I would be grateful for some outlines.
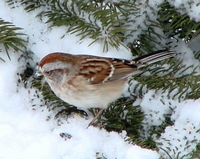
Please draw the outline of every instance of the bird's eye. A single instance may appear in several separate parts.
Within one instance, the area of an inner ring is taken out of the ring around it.
[[[47,71],[46,70],[45,75],[50,76],[52,75],[53,71],[54,70],[49,70],[51,71]]]

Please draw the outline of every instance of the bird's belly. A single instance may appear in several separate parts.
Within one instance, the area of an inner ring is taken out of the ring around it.
[[[66,102],[75,106],[79,108],[107,108],[109,104],[110,103],[114,101],[118,98],[119,98],[124,89],[126,82],[122,81],[118,81],[117,83],[116,81],[116,86],[114,87],[108,83],[106,85],[108,86],[104,87],[103,85],[91,85],[91,87],[82,87],[84,86],[73,88],[75,87],[68,87],[68,89],[61,89],[58,91],[54,91],[55,94],[61,99]]]

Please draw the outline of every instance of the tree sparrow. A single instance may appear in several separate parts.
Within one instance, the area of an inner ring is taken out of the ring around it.
[[[173,57],[177,54],[175,52],[167,50],[162,50],[147,54],[132,60],[128,60],[115,58],[110,58],[87,55],[74,55],[63,53],[58,52],[49,54],[42,59],[39,64],[39,73],[44,76],[45,80],[49,85],[54,93],[62,100],[79,108],[101,108],[98,113],[90,123],[89,125],[93,124],[97,118],[101,115],[102,111],[107,108],[109,104],[119,98],[122,93],[127,82],[130,77],[136,74],[141,73],[140,68],[159,61],[169,58]]]

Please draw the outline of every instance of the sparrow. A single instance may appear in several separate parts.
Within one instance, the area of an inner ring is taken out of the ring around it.
[[[51,89],[55,94],[58,97],[64,101],[77,107],[81,109],[90,108],[100,108],[100,110],[94,118],[90,123],[89,126],[94,124],[94,123],[101,114],[103,110],[107,108],[109,104],[115,100],[120,97],[130,77],[137,74],[142,72],[140,69],[143,67],[162,60],[174,57],[177,54],[173,51],[167,50],[161,50],[154,52],[141,56],[131,60],[127,60],[118,58],[112,58],[95,56],[87,55],[74,55],[66,53],[57,52],[49,54],[42,59],[39,64],[39,72],[45,79],[45,80],[49,85]]]

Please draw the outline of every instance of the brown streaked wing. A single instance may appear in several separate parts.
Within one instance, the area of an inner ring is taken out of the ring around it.
[[[95,58],[97,59],[87,59],[86,62],[82,63],[81,66],[80,72],[79,74],[83,76],[92,84],[98,84],[107,82],[112,81],[123,79],[129,77],[133,72],[137,70],[137,66],[132,64],[131,66],[130,63],[130,62],[126,60],[116,59],[106,58],[108,59]]]
[[[111,65],[109,61],[109,60],[98,59],[98,58],[96,59],[86,59],[86,61],[85,62],[81,64],[81,66],[80,70],[79,75],[83,76],[87,79],[89,83],[93,84],[97,84],[104,83],[109,77],[112,73],[113,70]]]

